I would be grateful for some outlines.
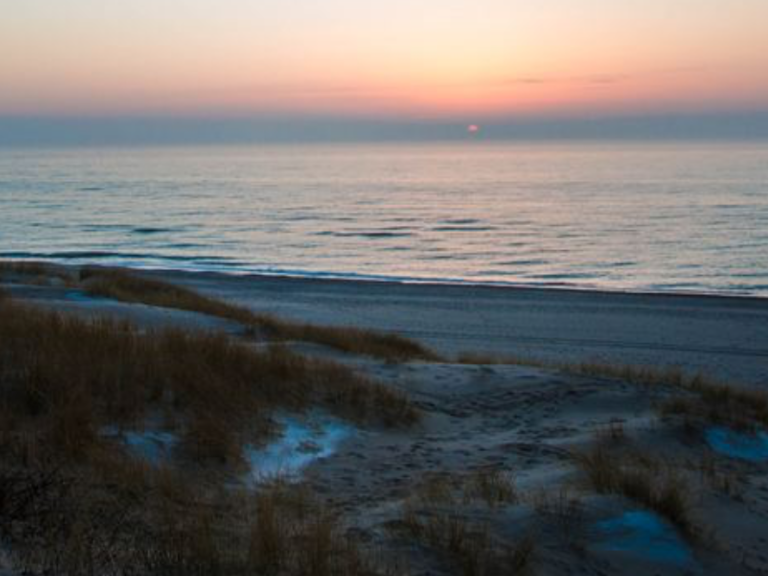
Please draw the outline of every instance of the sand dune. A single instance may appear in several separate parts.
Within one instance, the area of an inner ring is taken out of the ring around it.
[[[292,343],[295,351],[336,359],[407,395],[424,416],[413,428],[389,430],[342,425],[344,432],[328,442],[325,416],[312,412],[284,418],[283,436],[253,452],[252,466],[276,470],[275,454],[291,464],[290,482],[302,482],[342,516],[350,536],[416,575],[467,574],[467,562],[477,561],[478,573],[514,573],[521,558],[534,574],[752,574],[768,572],[768,437],[765,432],[749,433],[713,420],[704,412],[664,410],[671,402],[704,402],[697,391],[663,383],[647,387],[602,375],[575,375],[539,366],[455,362],[451,357],[463,351],[561,361],[594,358],[619,363],[676,366],[759,387],[768,385],[768,301],[694,296],[661,296],[564,291],[380,284],[164,272],[149,274],[235,303],[301,320],[393,330],[429,344],[444,357],[434,361],[393,362],[343,353],[312,343]],[[79,288],[54,282],[38,285],[10,281],[6,286],[14,296],[78,314],[123,316],[145,326],[175,325],[218,330],[242,337],[242,325],[200,314],[89,297]],[[606,459],[610,481],[595,480],[597,455]],[[252,470],[243,481],[246,486],[259,476]],[[461,542],[442,539],[452,530]]]

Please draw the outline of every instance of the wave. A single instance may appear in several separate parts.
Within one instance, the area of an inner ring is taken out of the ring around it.
[[[321,231],[314,234],[320,236],[345,237],[358,237],[372,239],[390,238],[411,237],[415,236],[414,232],[384,231],[342,231],[338,232],[334,231]]]
[[[170,228],[152,227],[138,227],[132,229],[131,232],[135,234],[144,235],[148,235],[173,232],[176,230]]]
[[[464,232],[489,231],[497,230],[499,228],[495,226],[478,226],[450,225],[448,226],[438,226],[431,228],[432,231],[443,232],[449,232],[453,231]]]
[[[177,232],[183,230],[180,228],[154,227],[135,227],[131,225],[123,224],[84,224],[78,229],[88,232],[113,231],[123,231],[139,235],[148,235]]]
[[[464,219],[447,219],[440,222],[441,224],[454,225],[468,225],[479,224],[481,221],[477,219],[462,218]]]
[[[522,259],[505,261],[497,263],[500,266],[521,266],[542,265],[550,263],[548,260],[536,258],[530,259]]]

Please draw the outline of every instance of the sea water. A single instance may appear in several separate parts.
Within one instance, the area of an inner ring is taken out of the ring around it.
[[[768,143],[692,143],[648,142],[494,143],[470,142],[455,144],[363,144],[134,148],[0,149],[0,258],[43,258],[61,262],[113,264],[181,269],[418,281],[490,283],[645,291],[685,291],[768,296]]]

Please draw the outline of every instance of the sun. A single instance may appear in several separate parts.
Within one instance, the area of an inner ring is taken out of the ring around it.
[[[480,131],[480,127],[475,124],[471,124],[467,126],[467,132],[470,134],[476,134]]]

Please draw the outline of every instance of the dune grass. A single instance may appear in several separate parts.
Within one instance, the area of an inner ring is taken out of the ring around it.
[[[650,366],[642,366],[627,364],[620,364],[596,361],[568,362],[547,360],[539,358],[519,356],[484,354],[465,352],[458,355],[456,361],[461,364],[478,365],[509,365],[537,367],[556,370],[575,375],[616,379],[635,384],[650,385],[658,384],[682,387],[687,385],[693,379],[705,381],[701,375],[693,377],[688,376],[678,367],[659,368]]]
[[[709,424],[721,424],[747,430],[768,426],[768,392],[716,380],[701,373],[687,374],[678,367],[659,368],[646,366],[618,365],[599,362],[584,362],[561,365],[562,370],[576,375],[606,377],[644,386],[662,386],[678,394],[660,404],[661,413],[685,415]]]
[[[602,442],[598,442],[590,450],[576,456],[577,462],[586,474],[592,488],[602,494],[619,494],[655,512],[675,525],[684,534],[690,538],[696,537],[700,533],[691,515],[691,486],[686,478],[677,467],[650,455],[630,450],[624,445],[620,452],[613,451]]]
[[[0,298],[0,538],[12,549],[14,561],[30,573],[81,574],[312,574],[370,574],[374,572],[354,543],[346,537],[338,518],[316,502],[303,504],[298,512],[285,490],[264,489],[255,496],[225,488],[241,471],[243,445],[270,436],[272,412],[320,408],[364,426],[407,426],[420,416],[405,396],[333,362],[307,359],[277,345],[261,351],[220,334],[172,330],[141,332],[128,323],[107,319],[89,320],[41,310],[6,297]],[[101,432],[107,425],[139,430],[157,416],[181,438],[180,447],[168,463],[153,464],[138,458]]]
[[[448,511],[432,511],[420,513],[406,508],[402,521],[402,531],[406,536],[422,545],[439,558],[442,564],[446,564],[452,568],[451,572],[465,576],[487,576],[501,574],[513,576],[530,573],[535,551],[535,541],[530,537],[525,537],[513,542],[503,541],[490,532],[489,526],[470,521],[467,517]]]
[[[237,322],[274,340],[291,340],[317,343],[350,353],[367,355],[392,361],[413,360],[434,360],[438,358],[437,354],[415,341],[396,334],[352,327],[323,326],[285,320],[269,314],[258,313],[246,308],[203,295],[195,291],[160,280],[143,277],[136,273],[117,269],[95,268],[83,268],[80,274],[81,283],[90,294],[113,298],[121,301],[147,304],[155,306],[198,312]]]
[[[189,442],[195,449],[225,456],[224,445],[231,441],[237,447],[276,409],[299,410],[320,406],[342,417],[361,422],[377,421],[386,424],[412,423],[419,416],[402,394],[375,382],[336,362],[304,358],[279,345],[259,350],[217,333],[200,333],[171,329],[142,333],[129,324],[105,319],[92,321],[41,310],[6,299],[0,303],[0,372],[4,406],[15,414],[31,417],[45,415],[53,439],[72,451],[84,447],[94,439],[98,426],[117,422],[127,427],[143,421],[151,411],[171,410],[186,421]]]
[[[694,379],[684,388],[690,394],[674,396],[662,402],[658,408],[664,416],[681,416],[689,423],[699,423],[721,425],[747,432],[754,432],[761,429],[768,429],[768,395],[765,391],[742,388],[712,381]]]
[[[567,372],[579,375],[606,377],[645,386],[664,386],[679,394],[663,401],[660,405],[661,413],[669,415],[681,415],[709,424],[720,424],[744,430],[751,430],[768,427],[768,392],[719,381],[703,374],[687,374],[678,367],[659,368],[643,366],[615,365],[598,362],[585,362],[563,365],[562,369]]]
[[[23,574],[51,574],[73,576],[111,575],[204,576],[218,575],[371,576],[384,573],[359,543],[347,536],[340,518],[299,486],[266,486],[256,494],[215,489],[187,481],[183,475],[164,469],[155,469],[112,456],[110,463],[92,464],[88,467],[11,468],[7,464],[0,469],[0,532],[6,552]]]
[[[478,502],[484,503],[488,508],[495,508],[515,504],[519,501],[519,495],[513,478],[509,473],[495,467],[484,467],[473,471],[461,474],[457,473],[434,473],[425,475],[414,485],[412,496],[422,504],[466,504]]]
[[[489,518],[501,513],[502,509],[519,503],[519,495],[511,475],[497,468],[490,467],[465,473],[434,473],[426,475],[415,483],[409,496],[404,502],[399,520],[390,527],[394,535],[415,542],[427,552],[435,556],[441,564],[451,566],[452,572],[469,576],[500,574],[524,574],[530,570],[535,550],[533,539],[524,536],[511,542],[508,537],[497,534],[491,529]],[[483,520],[478,520],[478,508],[489,516]]]
[[[557,528],[562,538],[570,547],[578,552],[583,553],[591,538],[590,530],[587,523],[586,508],[583,498],[583,494],[573,490],[571,486],[562,485],[554,487],[541,486],[529,496],[530,501],[539,517],[546,520]]]
[[[568,374],[611,379],[647,387],[666,387],[672,392],[680,393],[660,403],[660,411],[666,415],[680,415],[706,423],[727,425],[742,430],[753,430],[757,428],[768,428],[768,392],[720,381],[702,374],[688,374],[678,367],[659,367],[609,363],[596,361],[572,362],[553,362],[534,358],[512,357],[463,353],[458,356],[457,363],[477,365],[512,365],[529,366],[555,370]]]

